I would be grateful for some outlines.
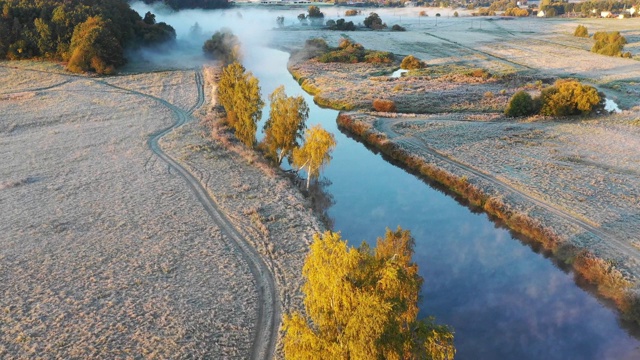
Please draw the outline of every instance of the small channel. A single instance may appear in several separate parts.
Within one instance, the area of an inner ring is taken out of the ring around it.
[[[394,228],[399,225],[411,231],[416,240],[415,258],[424,279],[420,316],[434,315],[440,323],[454,326],[458,359],[623,359],[640,358],[639,342],[632,334],[638,331],[620,321],[616,313],[588,292],[576,285],[573,274],[560,268],[524,240],[518,240],[507,230],[493,222],[483,213],[475,213],[448,195],[387,161],[337,129],[336,120],[338,112],[316,106],[311,96],[305,93],[287,71],[288,54],[277,50],[262,48],[246,54],[245,64],[260,80],[264,99],[278,86],[284,84],[288,95],[303,95],[310,107],[309,124],[320,123],[326,129],[334,133],[338,144],[331,163],[324,174],[332,184],[326,188],[336,202],[328,211],[334,222],[334,229],[356,246],[363,240],[373,241],[384,233],[386,227]],[[268,103],[263,116],[268,117]]]

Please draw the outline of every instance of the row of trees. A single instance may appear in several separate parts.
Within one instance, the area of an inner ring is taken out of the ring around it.
[[[148,13],[144,20],[123,0],[41,0],[37,1],[19,0],[0,0],[2,11],[0,18],[0,58],[12,60],[35,58],[68,61],[68,69],[75,72],[92,71],[103,74],[113,72],[115,68],[125,63],[124,48],[158,44],[167,41],[174,40],[176,35],[172,27],[164,23],[156,23],[153,15]]]
[[[338,233],[329,232],[315,236],[303,268],[304,283],[303,288],[305,313],[295,312],[284,317],[282,326],[285,332],[283,346],[285,359],[453,359],[455,354],[452,331],[448,327],[435,324],[432,319],[418,320],[418,301],[422,280],[418,273],[418,266],[412,262],[414,241],[409,231],[399,228],[395,231],[387,230],[384,238],[379,238],[375,249],[364,243],[358,248],[351,247]]]
[[[526,116],[536,114],[551,116],[555,116],[584,115],[604,110],[604,95],[600,93],[593,87],[588,85],[584,85],[575,80],[569,79],[559,79],[554,84],[543,89],[539,97],[532,98],[530,94],[525,91],[520,91],[513,95],[505,111],[505,115],[515,117]]]
[[[372,249],[364,242],[358,249],[350,248],[338,233],[327,232],[321,237],[317,233],[303,269],[306,316],[297,312],[283,317],[285,359],[453,359],[455,352],[451,328],[435,324],[431,318],[425,321],[417,320],[419,295],[422,282],[417,265],[412,261],[414,241],[409,231],[399,228],[395,231],[388,230],[384,239],[379,239],[376,247]],[[257,146],[278,166],[287,158],[292,166],[307,173],[307,190],[312,179],[319,179],[321,169],[331,161],[331,153],[336,144],[334,136],[317,125],[307,130],[306,124],[309,114],[309,107],[301,96],[286,96],[284,86],[279,86],[269,97],[271,105],[268,118],[263,129],[265,139]],[[235,60],[224,68],[218,84],[218,100],[227,113],[226,122],[235,131],[236,137],[248,147],[256,146],[256,129],[264,104],[260,97],[260,87],[257,79]]]
[[[218,101],[225,110],[226,114],[226,123],[234,132],[237,138],[247,147],[253,148],[257,145],[274,164],[280,165],[286,157],[293,168],[307,172],[307,190],[312,179],[318,179],[321,171],[331,160],[331,153],[336,144],[334,136],[318,125],[307,130],[306,126],[309,110],[308,106],[302,97],[287,97],[283,86],[277,88],[269,97],[271,105],[268,119],[263,127],[264,139],[259,145],[256,141],[257,124],[261,117],[264,104],[261,98],[258,79],[249,72],[238,62],[233,62],[224,68],[217,89]]]

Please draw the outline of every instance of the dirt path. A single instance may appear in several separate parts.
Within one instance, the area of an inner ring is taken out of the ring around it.
[[[153,99],[169,109],[174,113],[176,120],[174,124],[151,135],[148,141],[149,148],[163,161],[179,174],[186,181],[189,188],[204,207],[211,218],[219,227],[223,234],[232,240],[231,244],[235,250],[247,263],[257,285],[258,302],[257,317],[250,359],[271,359],[274,355],[279,326],[280,309],[277,297],[277,291],[273,275],[260,255],[238,231],[216,204],[196,177],[163,151],[157,143],[161,138],[189,121],[193,120],[190,114],[204,103],[204,85],[201,72],[197,71],[195,76],[198,87],[198,100],[189,111],[185,111],[163,99],[137,91],[127,89],[98,80],[97,82],[128,93]]]
[[[637,274],[640,269],[640,250],[629,244],[619,240],[615,235],[610,233],[603,229],[566,211],[561,207],[550,202],[540,199],[509,184],[495,177],[458,160],[451,156],[443,153],[432,147],[422,139],[414,136],[407,136],[397,133],[394,129],[395,124],[416,120],[404,118],[395,118],[376,122],[376,128],[387,135],[389,139],[399,144],[412,153],[426,153],[488,182],[497,187],[516,194],[522,197],[526,200],[544,209],[552,214],[589,232],[601,239],[609,247],[618,253],[629,257],[625,264]]]

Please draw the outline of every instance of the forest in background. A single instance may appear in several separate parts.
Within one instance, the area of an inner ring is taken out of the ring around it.
[[[115,68],[126,63],[123,49],[153,45],[175,40],[176,36],[175,30],[165,23],[156,23],[154,14],[148,13],[143,18],[124,0],[0,0],[0,59],[16,60],[33,58],[62,61],[66,61],[68,70],[75,72],[95,71],[100,74],[109,74],[115,72]]]

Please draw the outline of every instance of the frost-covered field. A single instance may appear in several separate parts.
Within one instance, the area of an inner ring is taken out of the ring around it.
[[[19,69],[0,67],[0,77],[17,81],[4,83],[0,93],[0,155],[3,160],[0,169],[0,278],[0,358],[50,357],[55,358],[246,358],[253,340],[257,304],[256,285],[246,264],[189,189],[186,182],[149,150],[147,136],[174,123],[174,114],[158,102],[141,94],[155,95],[186,110],[195,105],[197,96],[194,71],[177,71],[100,79],[67,75],[48,64],[20,62]],[[322,229],[298,193],[287,181],[276,176],[264,182],[244,159],[232,153],[221,154],[219,162],[199,157],[192,142],[179,143],[180,135],[169,134],[171,152],[190,159],[191,149],[201,161],[189,164],[195,174],[216,174],[215,181],[206,176],[213,197],[222,201],[230,219],[251,238],[277,274],[281,302],[286,310],[294,303],[300,278],[299,270],[312,232]],[[266,227],[262,234],[251,229],[260,224]]]

